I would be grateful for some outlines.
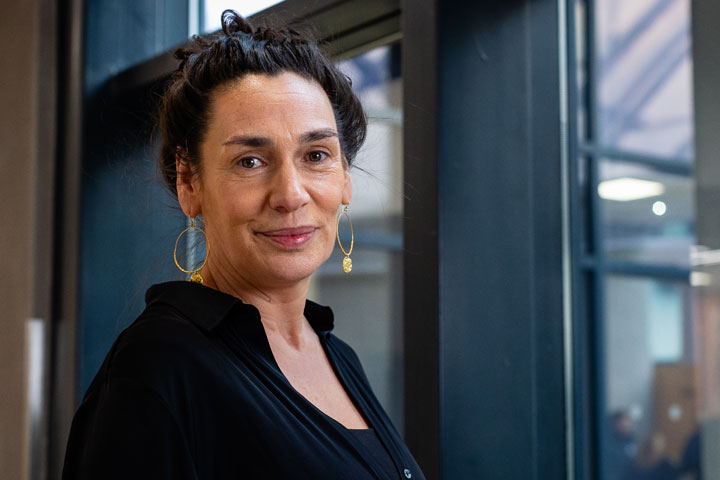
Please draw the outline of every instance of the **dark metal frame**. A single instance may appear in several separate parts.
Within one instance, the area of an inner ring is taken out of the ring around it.
[[[53,207],[55,241],[52,265],[52,300],[50,354],[49,405],[48,449],[45,467],[47,478],[59,478],[64,458],[65,446],[69,433],[70,422],[76,406],[74,396],[76,380],[76,337],[78,312],[79,270],[80,193],[81,189],[84,67],[84,0],[63,0],[58,7],[58,68],[57,141],[55,180]]]
[[[403,259],[404,273],[404,397],[405,439],[428,479],[441,478],[441,446],[440,401],[441,389],[440,366],[440,302],[438,296],[439,265],[437,164],[435,160],[438,155],[438,132],[437,121],[438,87],[437,5],[432,2],[403,0],[403,50],[402,59],[404,119],[403,147],[405,196],[403,233],[405,250]]]
[[[570,151],[570,178],[573,273],[573,303],[574,383],[575,478],[597,479],[603,476],[600,454],[605,425],[604,408],[606,401],[604,382],[606,376],[604,350],[604,279],[611,274],[689,283],[690,269],[668,265],[651,265],[605,259],[601,229],[602,205],[597,189],[600,182],[599,165],[601,159],[611,159],[650,167],[657,171],[675,175],[692,176],[693,166],[684,159],[668,158],[606,148],[599,144],[596,121],[598,108],[596,67],[597,62],[594,0],[567,0],[568,20],[568,64]],[[582,28],[585,51],[583,66],[577,64],[576,32]],[[577,68],[584,68],[587,83],[582,93],[577,82]],[[575,8],[578,3],[584,5],[585,16],[578,26],[575,21]],[[585,107],[585,131],[579,132],[578,112],[581,105]],[[579,183],[580,162],[584,162],[587,179],[585,186]],[[582,252],[583,239],[589,248]]]
[[[567,473],[569,478],[592,479],[587,473],[595,470],[593,463],[596,437],[594,432],[593,413],[596,409],[594,401],[594,373],[592,369],[594,354],[592,350],[592,321],[583,322],[578,319],[589,318],[584,299],[594,278],[580,268],[578,260],[581,256],[581,244],[575,240],[584,236],[582,225],[579,220],[584,205],[575,199],[582,198],[581,187],[578,182],[579,174],[579,145],[577,141],[580,135],[577,117],[578,107],[585,99],[580,97],[575,73],[577,66],[578,47],[575,38],[577,28],[576,21],[575,0],[567,0],[566,6],[567,35],[566,39],[567,63],[566,80],[568,87],[567,97],[568,109],[568,153],[570,229],[570,244],[572,291],[572,376],[573,417],[572,421],[574,458],[572,462],[573,471]]]
[[[406,197],[405,208],[405,342],[406,440],[429,478],[562,478],[566,470],[563,335],[563,295],[561,151],[558,5],[551,1],[480,2],[409,0],[403,3],[404,137]]]
[[[28,367],[41,370],[29,373],[29,381],[40,380],[39,384],[31,385],[28,394],[36,398],[28,397],[29,415],[29,458],[28,479],[41,480],[47,478],[48,467],[50,422],[52,405],[50,401],[53,362],[52,353],[52,336],[54,328],[53,285],[56,280],[52,274],[56,247],[53,236],[57,223],[55,212],[57,189],[57,176],[56,159],[58,155],[57,135],[58,129],[59,77],[58,73],[60,50],[52,47],[53,42],[48,42],[46,47],[37,49],[37,65],[42,66],[44,75],[39,78],[37,120],[37,171],[42,173],[35,176],[35,205],[33,214],[35,238],[32,246],[34,262],[31,315],[29,335],[30,345]],[[49,1],[43,8],[43,14],[39,18],[39,30],[49,39],[58,38],[60,25],[58,6]],[[39,378],[33,378],[33,374],[39,374]]]

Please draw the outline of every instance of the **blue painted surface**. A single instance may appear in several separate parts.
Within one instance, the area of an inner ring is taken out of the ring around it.
[[[557,3],[544,1],[486,2],[443,2],[439,22],[440,104],[438,175],[440,342],[440,373],[441,478],[556,479],[565,476],[562,308],[562,251],[560,162],[559,81],[557,69]]]
[[[143,1],[89,0],[86,5],[84,156],[83,160],[81,254],[80,314],[78,332],[78,367],[77,402],[81,399],[114,339],[143,310],[145,289],[153,283],[179,278],[171,256],[176,235],[183,229],[184,220],[174,200],[164,190],[154,164],[154,150],[149,140],[152,125],[148,119],[153,109],[152,94],[146,91],[125,93],[122,98],[111,98],[102,88],[111,77],[133,65],[184,41],[187,30],[187,2],[170,0]]]

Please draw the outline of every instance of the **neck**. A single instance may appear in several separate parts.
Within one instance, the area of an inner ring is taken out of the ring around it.
[[[241,299],[244,303],[253,305],[259,310],[262,322],[268,337],[281,338],[290,346],[297,349],[302,349],[305,344],[308,334],[315,334],[304,316],[304,311],[309,285],[309,277],[300,281],[271,288],[260,286],[246,278],[227,278],[217,272],[214,274],[209,271],[203,273],[204,285],[234,296]]]

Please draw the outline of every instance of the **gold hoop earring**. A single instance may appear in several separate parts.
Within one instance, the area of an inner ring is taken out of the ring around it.
[[[199,272],[206,264],[209,252],[209,245],[206,233],[203,229],[195,226],[194,218],[190,218],[190,226],[183,230],[177,238],[176,240],[173,254],[175,263],[178,269],[185,273],[190,274],[189,281],[196,283],[203,284],[203,279]],[[180,266],[177,257],[177,249],[180,238],[187,232],[191,230],[197,230],[202,233],[205,238],[206,248],[206,254],[202,264],[199,268],[192,270],[187,270]]]
[[[350,273],[352,270],[352,261],[350,257],[353,248],[354,242],[354,233],[352,223],[350,217],[348,213],[349,204],[343,206],[341,213],[337,216],[336,235],[337,241],[340,248],[344,256],[342,263],[342,268],[345,273]],[[351,233],[351,241],[349,251],[345,251],[341,243],[339,235],[339,228],[341,217],[344,215],[347,219],[350,227]]]

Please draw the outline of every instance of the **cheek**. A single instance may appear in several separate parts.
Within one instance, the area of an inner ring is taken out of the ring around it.
[[[254,216],[261,207],[262,193],[256,191],[251,186],[237,185],[225,182],[218,182],[213,190],[207,195],[205,204],[210,212],[210,216],[216,220],[221,225],[225,224],[230,225],[249,220]]]
[[[321,179],[313,183],[312,188],[317,206],[323,210],[334,213],[338,210],[342,202],[345,184],[344,175],[340,172],[332,174],[332,178]]]
[[[324,224],[324,230],[326,230],[330,243],[334,240],[336,233],[337,217],[341,204],[341,196],[333,197],[332,201],[328,201],[324,207],[322,212],[322,216]]]
[[[326,261],[331,255],[335,246],[336,238],[335,220],[334,218],[328,223],[327,228],[323,229],[322,233],[323,237],[322,242],[323,247],[322,252],[322,262]]]
[[[326,248],[329,255],[333,247],[336,236],[336,221],[342,197],[340,192],[334,189],[330,189],[323,195],[315,200],[316,209],[315,219],[323,226],[319,232],[322,236],[323,247]]]

